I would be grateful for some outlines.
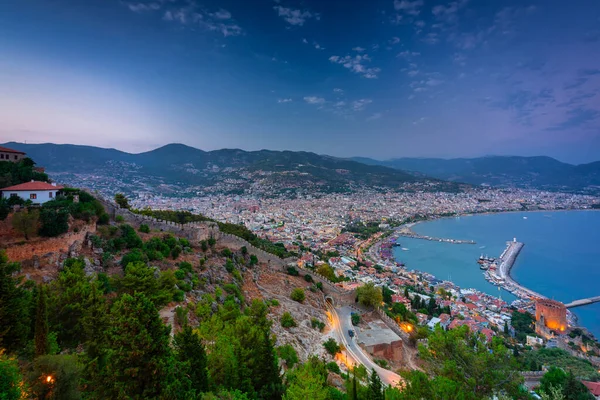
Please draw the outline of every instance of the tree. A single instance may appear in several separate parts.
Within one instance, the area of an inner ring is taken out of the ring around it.
[[[326,342],[322,343],[327,352],[332,356],[334,356],[341,351],[341,347],[338,344],[333,338],[329,338]]]
[[[39,212],[35,210],[28,209],[15,213],[12,218],[12,227],[18,232],[24,236],[26,240],[27,240],[38,232],[39,218]]]
[[[43,207],[40,214],[41,226],[39,233],[41,236],[54,237],[59,235],[68,231],[69,225],[68,226],[69,212],[67,209],[59,209]]]
[[[305,299],[305,294],[304,289],[300,288],[296,288],[294,289],[293,289],[290,296],[292,300],[302,303]]]
[[[367,391],[367,400],[385,400],[384,392],[382,383],[378,375],[375,370],[373,370],[370,377],[368,386]]]
[[[22,385],[22,378],[18,363],[16,359],[10,358],[1,352],[0,353],[0,399],[5,400],[19,400],[25,398],[25,394]]]
[[[185,373],[190,379],[192,388],[199,392],[204,392],[208,390],[208,379],[206,353],[200,338],[192,329],[189,325],[186,325],[182,331],[175,335],[174,343],[177,360],[185,367]]]
[[[374,307],[378,306],[382,303],[383,299],[382,291],[380,287],[375,287],[374,283],[367,283],[357,289],[357,294],[359,302],[364,305],[368,307]]]
[[[307,362],[290,374],[289,379],[290,384],[283,398],[285,400],[326,400],[328,397],[328,392],[326,386],[326,378],[319,371],[314,368],[313,363]]]
[[[47,303],[47,297],[45,285],[40,285],[38,289],[38,297],[36,313],[35,332],[34,343],[35,341],[35,357],[48,354],[50,346],[49,345],[48,332]]]
[[[337,282],[338,280],[334,270],[329,264],[325,263],[317,267],[316,272],[320,275],[325,277],[328,279],[333,282]]]
[[[185,380],[183,376],[176,377],[175,362],[169,343],[170,339],[169,334],[170,328],[163,324],[154,304],[141,292],[133,295],[125,294],[115,301],[110,312],[110,324],[107,334],[107,342],[97,376],[95,387],[99,390],[99,398],[148,398],[173,397],[178,387],[182,386]]]
[[[0,249],[0,348],[4,348],[10,353],[15,352],[24,347],[30,333],[30,315],[32,292],[23,288],[22,277],[15,276],[16,272],[20,271],[21,267],[19,263],[9,262],[5,252]]]
[[[10,213],[11,209],[11,207],[8,203],[8,201],[4,198],[0,198],[0,221],[5,220]]]
[[[298,355],[294,347],[289,344],[285,344],[277,348],[277,352],[278,356],[286,362],[286,366],[290,369],[299,361]]]
[[[29,373],[28,380],[33,393],[37,398],[61,400],[77,400],[81,399],[81,394],[79,388],[79,383],[81,375],[82,367],[77,360],[77,355],[45,355],[34,359],[32,371]]]
[[[392,295],[395,293],[387,286],[383,286],[382,289],[382,293],[383,301],[387,304],[392,304]]]
[[[360,315],[358,313],[354,313],[351,315],[351,319],[352,325],[357,326],[360,322]]]
[[[445,331],[438,326],[428,338],[428,347],[419,346],[419,354],[426,363],[426,372],[436,377],[430,381],[426,375],[420,375],[413,371],[407,377],[409,382],[414,382],[407,387],[413,387],[417,391],[429,389],[429,395],[423,398],[462,398],[466,400],[484,398],[491,395],[495,392],[504,391],[510,395],[518,393],[522,378],[518,372],[518,365],[512,354],[502,343],[501,338],[493,338],[492,342],[488,344],[480,334],[470,333],[467,325],[456,329]],[[446,397],[441,396],[443,392]]]
[[[121,193],[117,193],[114,198],[115,201],[119,207],[127,209],[131,208],[130,207],[128,200],[125,196],[125,195]]]
[[[281,326],[285,328],[295,327],[296,323],[292,315],[288,312],[284,312],[280,318]]]

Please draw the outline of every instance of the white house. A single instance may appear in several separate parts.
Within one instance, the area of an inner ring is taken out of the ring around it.
[[[1,197],[7,199],[13,196],[17,196],[25,200],[30,200],[35,204],[42,204],[48,201],[55,199],[58,192],[64,187],[58,186],[54,183],[50,183],[31,180],[33,181],[0,189]]]

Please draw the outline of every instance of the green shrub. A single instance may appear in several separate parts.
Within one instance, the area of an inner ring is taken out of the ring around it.
[[[326,342],[322,343],[327,352],[332,356],[334,356],[341,351],[341,347],[338,344],[333,338],[329,338]]]
[[[106,225],[109,223],[110,219],[109,215],[106,213],[102,213],[99,217],[97,223],[101,225]]]
[[[311,321],[311,325],[313,329],[317,329],[322,332],[325,327],[325,323],[316,318],[312,318]]]
[[[124,218],[120,215],[117,215],[115,219],[116,222],[118,223],[122,223],[124,222]]]
[[[276,299],[271,299],[270,301],[270,305],[276,307],[280,305],[279,301]]]
[[[148,225],[146,224],[141,224],[139,228],[139,231],[143,233],[149,233],[150,231],[150,229]]]
[[[183,250],[181,246],[177,245],[171,250],[171,256],[173,259],[177,259]]]
[[[300,288],[294,288],[290,296],[292,300],[302,303],[305,299],[305,294],[304,289]]]
[[[281,325],[282,327],[286,328],[295,327],[296,323],[292,316],[289,312],[284,312],[280,319]]]
[[[181,280],[185,279],[186,275],[186,272],[182,270],[176,270],[175,273],[175,277],[179,280]]]
[[[293,346],[289,344],[285,344],[277,348],[277,353],[279,357],[285,361],[288,368],[292,368],[299,360],[298,355]]]
[[[181,270],[190,273],[193,271],[193,268],[191,263],[187,262],[184,261],[179,264],[179,270]]]
[[[305,281],[311,283],[313,282],[313,279],[311,275],[309,274],[305,274],[304,277]]]
[[[173,295],[173,301],[177,302],[181,302],[184,300],[185,296],[185,294],[183,290],[176,290]]]
[[[336,362],[332,361],[326,364],[326,368],[331,372],[338,374],[342,374],[341,373],[339,366]]]
[[[185,292],[190,292],[192,289],[191,285],[188,283],[184,281],[179,281],[177,284],[178,287]]]
[[[287,268],[287,273],[292,276],[298,276],[299,274],[298,270],[294,267],[292,266]]]
[[[243,282],[243,278],[239,270],[235,269],[232,273],[233,278],[239,282]]]
[[[232,252],[229,248],[226,248],[221,251],[221,255],[224,257],[229,258],[231,257],[233,253]]]
[[[351,316],[351,321],[354,326],[357,326],[360,322],[360,315],[356,313],[353,313]]]
[[[232,260],[228,259],[225,264],[225,269],[228,271],[226,272],[232,273],[234,269],[234,264]]]

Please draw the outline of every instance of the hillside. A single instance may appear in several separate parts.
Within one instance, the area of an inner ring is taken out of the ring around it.
[[[258,191],[268,188],[272,194],[279,191],[300,190],[315,192],[346,191],[359,187],[384,187],[401,189],[410,184],[432,183],[443,190],[457,190],[457,185],[415,176],[400,170],[379,165],[369,165],[350,160],[307,152],[225,149],[207,152],[181,144],[170,144],[148,152],[132,154],[113,149],[73,145],[41,144],[25,144],[11,142],[5,146],[23,151],[41,165],[45,166],[50,173],[67,173],[90,174],[128,181],[139,180],[157,187],[161,185],[196,186],[212,191],[226,192]]]
[[[380,165],[407,171],[423,174],[440,179],[480,185],[485,184],[493,186],[511,186],[555,190],[561,190],[581,192],[598,192],[600,184],[600,161],[587,164],[575,165],[564,163],[550,157],[488,156],[490,157],[448,159],[426,158],[399,158],[382,161],[358,157],[353,160],[372,165]]]

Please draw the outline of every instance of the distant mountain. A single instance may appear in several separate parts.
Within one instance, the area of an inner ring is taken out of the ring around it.
[[[279,151],[245,151],[237,149],[225,149],[207,152],[181,144],[170,144],[148,152],[132,154],[113,149],[74,145],[40,144],[26,144],[10,142],[3,145],[25,152],[40,165],[45,166],[50,173],[90,174],[131,181],[141,179],[142,183],[150,182],[169,185],[210,187],[215,190],[245,190],[258,183],[263,187],[272,186],[274,191],[289,189],[309,189],[317,191],[343,191],[362,186],[372,187],[377,186],[399,188],[403,185],[427,183],[424,187],[434,186],[442,190],[457,190],[458,185],[413,175],[394,168],[378,165],[369,165],[350,160],[307,152]]]
[[[445,180],[480,185],[484,184],[503,187],[507,186],[596,193],[600,191],[600,161],[587,164],[575,165],[564,163],[550,157],[489,156],[478,158],[439,159],[435,158],[400,158],[383,161],[360,157],[353,158],[353,160],[367,164],[385,166],[421,174]]]

